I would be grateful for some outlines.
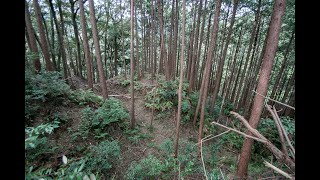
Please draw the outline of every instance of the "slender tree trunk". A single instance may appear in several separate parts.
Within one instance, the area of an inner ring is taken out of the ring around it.
[[[52,59],[53,65],[55,70],[57,70],[57,63],[55,58],[56,56],[55,43],[55,39],[54,24],[53,15],[51,10],[50,13],[50,18],[51,34],[51,50],[50,48]],[[46,1],[47,3],[49,2],[47,1]]]
[[[257,89],[256,91],[260,94],[266,96],[269,79],[271,72],[274,59],[278,45],[279,36],[281,28],[281,20],[285,10],[285,0],[276,0],[275,2],[268,33],[268,37],[267,41],[266,50],[263,57],[263,61],[261,71],[259,78]],[[246,177],[251,153],[251,148],[253,143],[253,139],[246,138],[242,147],[240,158],[238,165],[237,173],[237,177],[242,179]],[[262,96],[256,94],[255,96],[250,118],[249,123],[251,127],[256,128],[259,122],[263,106],[264,100]],[[252,135],[249,131],[248,135]]]
[[[32,59],[36,74],[37,73],[39,73],[41,69],[41,64],[40,62],[38,48],[36,42],[35,35],[34,37],[35,32],[33,28],[31,19],[30,15],[27,1],[25,1],[25,21],[27,29],[27,33],[26,36],[28,40],[29,38],[29,42],[28,44],[30,49],[33,54],[34,52],[34,59]]]
[[[77,75],[80,75],[78,76],[83,77],[82,74],[82,65],[81,65],[82,63],[80,46],[79,37],[79,33],[78,26],[76,22],[76,18],[77,12],[74,11],[74,7],[75,1],[73,0],[69,0],[71,11],[71,17],[73,29],[75,37],[75,40],[77,48],[78,61],[80,61],[77,64]]]
[[[88,41],[87,32],[86,19],[85,21],[84,11],[83,0],[78,0],[80,9],[80,19],[82,31],[83,44],[85,57],[86,61],[86,66],[87,74],[88,86],[92,91],[93,89],[93,85],[92,68],[92,60],[90,56],[89,46]],[[80,66],[82,65],[80,64],[79,64]]]
[[[285,52],[283,61],[282,62],[280,69],[276,78],[276,80],[273,87],[272,92],[270,96],[272,98],[273,98],[279,86],[281,77],[282,77],[283,73],[283,72],[285,68],[286,63],[288,54],[289,54],[290,46],[292,42],[294,35],[294,31],[293,31],[288,45]],[[274,105],[274,102],[272,102],[271,105]]]
[[[97,29],[97,26],[95,17],[95,13],[94,4],[93,0],[89,0],[90,19],[92,27],[93,34],[93,38],[95,49],[95,54],[97,59],[97,63],[99,75],[99,79],[101,84],[103,98],[106,99],[108,98],[108,94],[106,82],[103,66],[101,56],[101,54],[99,40]]]
[[[38,0],[33,0],[34,11],[35,11],[37,23],[39,31],[40,36],[40,40],[42,48],[42,49],[44,56],[46,68],[47,71],[54,71],[54,69],[51,61],[50,60],[50,56],[48,48],[47,38],[46,37],[42,20],[41,15],[41,10],[39,5]]]
[[[183,75],[183,71],[184,57],[184,53],[185,35],[185,25],[186,13],[185,15],[186,8],[186,4],[185,0],[183,0],[183,7],[182,32],[182,46],[181,50],[180,69],[180,78],[179,82],[178,99],[178,106],[177,119],[176,124],[177,122],[176,128],[176,132],[175,145],[174,149],[175,149],[174,157],[177,158],[178,154],[178,148],[180,124],[181,111],[182,97],[182,93]]]
[[[134,129],[135,127],[135,122],[134,105],[134,70],[134,43],[133,45],[134,39],[134,0],[131,0],[130,13],[131,13],[130,17],[130,21],[131,39],[130,43],[131,55],[131,63],[130,61],[131,67],[131,88],[130,86],[131,92],[131,110],[130,114],[131,118],[131,126],[130,124],[131,129]]]
[[[140,80],[141,77],[140,72],[139,56],[139,39],[138,30],[137,15],[137,6],[135,3],[135,27],[136,31],[135,33],[136,37],[135,35],[136,45],[136,59],[135,63],[136,61],[137,71],[137,80]]]
[[[199,148],[201,147],[201,141],[203,134],[204,119],[205,113],[205,109],[208,92],[208,88],[209,82],[210,73],[212,62],[212,56],[214,57],[216,42],[218,32],[219,24],[219,19],[221,6],[221,2],[220,0],[216,0],[216,7],[215,11],[213,28],[212,33],[209,51],[207,55],[206,65],[205,70],[205,72],[203,80],[203,90],[203,96],[198,98],[202,98],[202,103],[200,117],[200,121],[198,138]]]
[[[68,68],[66,54],[66,50],[64,42],[64,18],[62,12],[61,4],[61,0],[58,0],[57,4],[58,4],[59,13],[60,17],[60,28],[58,25],[56,20],[55,19],[56,24],[56,28],[58,33],[59,42],[61,51],[61,53],[63,64],[64,78],[67,79],[68,77]],[[53,13],[53,14],[55,18],[55,13]],[[69,82],[68,79],[67,82]]]
[[[159,69],[160,73],[163,73],[163,66],[167,67],[165,69],[166,80],[169,80],[168,71],[168,64],[165,58],[166,54],[166,50],[164,42],[164,33],[163,10],[163,6],[161,2],[161,0],[158,0],[158,16],[160,23],[160,65]]]
[[[196,67],[195,67],[197,63],[197,58],[196,60],[197,54],[198,43],[199,33],[200,22],[201,12],[202,4],[202,0],[200,0],[200,4],[199,6],[197,19],[196,26],[195,36],[194,41],[193,48],[193,52],[191,56],[191,61],[190,75],[189,82],[188,93],[190,93],[193,89],[194,91],[194,87],[195,79],[197,74]],[[192,45],[191,46],[192,48]]]
[[[235,16],[238,4],[238,0],[236,0],[234,1],[233,12],[230,25],[228,29],[228,35],[227,37],[225,46],[223,52],[222,57],[219,64],[218,65],[218,69],[216,78],[215,82],[215,86],[212,99],[212,103],[210,109],[210,114],[212,114],[214,105],[215,105],[216,99],[220,86],[221,79],[222,75],[223,72],[222,72],[225,61],[227,51],[230,39],[231,39],[232,29],[235,20]]]

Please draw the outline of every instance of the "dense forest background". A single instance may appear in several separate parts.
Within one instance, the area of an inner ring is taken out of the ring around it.
[[[162,179],[218,179],[275,177],[278,173],[288,178],[294,178],[295,94],[295,0],[269,0],[201,0],[197,1],[187,0],[149,0],[54,0],[25,0],[25,76],[26,174],[28,178],[69,178]],[[69,163],[62,163],[61,157],[71,159]],[[135,155],[135,148],[144,150]],[[222,135],[209,141],[210,136]],[[275,170],[273,164],[282,170]],[[277,173],[270,176],[270,170]],[[230,149],[228,153],[222,147]],[[258,129],[258,133],[251,129]]]

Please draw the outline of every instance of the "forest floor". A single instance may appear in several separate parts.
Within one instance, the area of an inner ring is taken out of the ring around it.
[[[153,84],[146,73],[145,78],[140,79],[139,81],[144,87],[140,90],[135,92],[135,111],[136,125],[139,131],[139,135],[132,138],[124,133],[120,128],[114,128],[111,135],[113,139],[118,140],[121,148],[121,159],[110,171],[112,174],[113,179],[124,179],[126,171],[133,161],[139,162],[140,160],[145,158],[149,155],[160,156],[163,152],[159,150],[159,146],[167,139],[174,140],[176,131],[175,111],[173,111],[164,117],[158,117],[159,113],[155,111],[153,115],[151,109],[145,108],[145,101],[144,99],[147,92],[152,90],[153,87],[157,85],[155,80]],[[89,138],[84,141],[72,141],[71,132],[77,129],[81,120],[81,111],[85,107],[80,107],[75,104],[67,107],[48,107],[49,111],[56,113],[63,114],[68,117],[68,121],[55,132],[50,138],[51,142],[61,147],[63,147],[61,151],[53,157],[54,163],[51,164],[57,163],[57,158],[65,155],[70,158],[78,159],[81,158],[81,147],[86,147],[97,144],[99,141],[93,138]],[[130,114],[131,102],[129,90],[130,86],[125,87],[120,84],[118,77],[115,77],[107,80],[108,94],[122,101],[123,104]],[[229,166],[223,164],[228,160],[233,159],[232,164],[236,165],[236,161],[239,152],[222,145],[222,149],[218,152],[217,156],[224,160],[219,160],[219,168],[225,179],[233,179],[234,169],[232,171]],[[197,131],[190,122],[181,125],[179,142],[186,141],[197,142]],[[86,82],[75,76],[72,79],[73,84],[76,89],[86,89]],[[206,179],[203,173],[194,174],[184,177],[184,179]],[[101,89],[99,85],[95,83],[94,88],[94,93],[101,96]],[[265,171],[261,177],[270,176],[270,172]],[[177,173],[170,179],[178,179],[179,174]],[[150,125],[152,116],[154,116],[151,129]],[[41,123],[41,119],[38,119],[36,124]],[[254,178],[247,178],[250,179],[260,179],[256,177]],[[48,114],[50,112],[43,112],[44,114]]]

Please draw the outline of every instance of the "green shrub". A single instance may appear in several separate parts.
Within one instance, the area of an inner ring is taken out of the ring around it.
[[[94,91],[88,90],[84,90],[80,89],[72,92],[69,97],[70,100],[79,104],[80,105],[87,105],[91,103],[94,104],[101,105],[103,101],[103,99],[102,97],[97,95],[92,92]]]
[[[156,179],[160,177],[161,173],[163,170],[164,166],[162,162],[159,159],[152,155],[149,155],[147,158],[140,160],[140,162],[133,161],[128,169],[126,173],[126,179],[130,180],[131,179]]]
[[[84,171],[88,174],[92,172],[97,173],[104,173],[108,170],[112,168],[112,167],[120,158],[120,147],[118,141],[102,141],[96,146],[91,146],[87,157],[87,161],[85,167],[84,166]]]
[[[66,84],[59,72],[53,71],[51,72],[43,71],[39,74],[35,74],[30,71],[26,68],[25,75],[25,118],[28,120],[35,118],[44,102],[52,102],[59,105],[66,103],[65,99],[71,92],[70,86]]]
[[[81,122],[80,123],[78,130],[73,134],[73,138],[75,139],[79,136],[80,136],[84,139],[85,139],[92,133],[94,134],[96,138],[101,139],[99,138],[103,138],[109,135],[104,131],[113,123],[122,123],[124,119],[128,118],[129,116],[128,112],[127,111],[123,106],[120,100],[118,100],[114,98],[108,98],[97,110],[93,110],[93,108],[88,107],[82,110]]]
[[[47,135],[48,137],[48,135],[53,133],[54,129],[58,128],[60,123],[59,121],[55,121],[52,123],[41,124],[35,127],[29,127],[25,128],[26,137],[25,142],[25,148],[26,164],[32,163],[34,161],[44,155],[49,156],[49,154],[54,152],[58,147],[51,143],[48,143]]]

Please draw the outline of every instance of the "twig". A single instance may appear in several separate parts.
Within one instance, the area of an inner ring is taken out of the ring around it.
[[[212,123],[227,129],[231,130],[240,134],[246,137],[254,139],[260,142],[264,143],[266,142],[262,139],[257,138],[246,134],[242,132],[235,129],[230,128],[215,122],[210,122]]]
[[[178,160],[179,165],[178,172],[179,170],[178,179],[180,180],[180,161]]]
[[[266,166],[272,169],[282,175],[290,179],[295,179],[287,173],[278,168],[271,164],[266,161],[264,161],[265,166]]]
[[[222,135],[229,132],[231,130],[228,130],[224,132],[212,137],[208,136],[202,139],[202,142],[204,142],[212,139]],[[199,144],[198,142],[196,145]],[[212,135],[211,134],[211,136],[212,136]],[[208,138],[209,137],[211,138]],[[207,138],[209,139],[206,139]]]
[[[266,97],[259,93],[253,90],[252,91],[261,96],[267,99],[278,103],[285,106],[290,108],[294,110],[295,110],[295,108],[286,104],[280,102],[270,98]]]

